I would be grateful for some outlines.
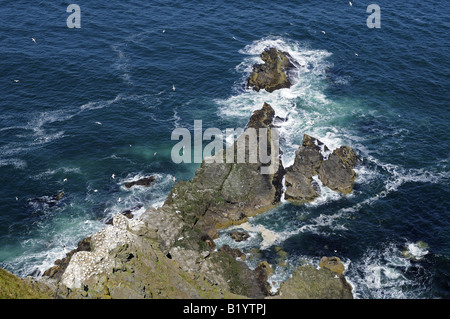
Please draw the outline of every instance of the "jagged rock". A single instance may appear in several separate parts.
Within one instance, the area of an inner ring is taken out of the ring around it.
[[[261,54],[261,59],[265,62],[262,64],[255,64],[251,73],[247,81],[247,87],[257,91],[264,89],[268,92],[272,92],[275,90],[283,88],[289,88],[291,85],[288,74],[291,69],[295,68],[288,53],[278,50],[275,48],[267,48]]]
[[[336,273],[340,276],[345,270],[345,268],[339,257],[324,257],[326,256],[322,257],[319,263],[319,266],[323,268],[327,268]]]
[[[125,183],[125,187],[128,188],[130,188],[136,185],[138,185],[148,187],[157,179],[153,176],[151,176],[149,177],[142,178],[140,179],[135,181],[127,182]]]
[[[297,152],[294,160],[294,164],[286,169],[285,182],[286,184],[285,199],[295,202],[302,203],[308,201],[310,201],[319,196],[318,192],[318,188],[313,182],[313,176],[318,174],[318,171],[323,161],[322,151],[328,151],[328,148],[320,141],[308,135],[304,134],[303,138],[303,142]]]
[[[353,182],[356,178],[356,174],[353,168],[358,164],[359,160],[354,150],[348,146],[342,146],[331,153],[327,146],[317,139],[305,134],[303,138],[303,142],[296,154],[294,164],[286,169],[285,182],[286,186],[285,197],[286,199],[295,203],[302,203],[313,200],[319,196],[320,189],[313,177],[317,175],[322,184],[335,191],[339,191],[343,193],[349,193],[353,188]]]
[[[359,161],[354,150],[348,146],[342,146],[335,150],[329,156],[327,160],[323,161],[318,173],[319,178],[323,184],[333,190],[342,192],[346,194],[351,192],[353,188],[353,182],[356,178],[356,174],[353,169]]]
[[[338,275],[329,269],[325,268],[316,269],[313,265],[304,265],[297,268],[294,272],[291,278],[284,282],[280,286],[279,295],[271,298],[282,299],[353,299],[352,287],[349,285],[344,276]]]
[[[46,210],[44,209],[52,208],[58,204],[64,196],[64,193],[65,192],[61,191],[56,194],[49,196],[44,196],[33,198],[28,200],[28,203],[36,207],[36,208]]]
[[[212,238],[217,238],[217,228],[223,228],[231,225],[245,222],[247,218],[272,208],[280,201],[282,189],[283,166],[279,157],[274,156],[276,146],[271,144],[271,138],[267,140],[268,153],[272,156],[271,161],[273,169],[272,174],[262,174],[260,170],[270,164],[263,164],[259,160],[255,163],[238,163],[237,158],[237,146],[247,137],[246,133],[250,128],[254,128],[260,139],[258,128],[265,128],[270,138],[272,133],[272,123],[275,112],[269,104],[265,103],[262,109],[255,111],[249,121],[248,128],[233,145],[234,151],[234,161],[230,163],[226,162],[226,151],[217,153],[214,158],[221,158],[223,163],[203,161],[194,178],[190,181],[178,181],[169,194],[163,206],[168,207],[179,212],[185,222],[191,225],[195,224]],[[246,154],[250,143],[245,143]]]
[[[247,240],[250,236],[247,232],[243,231],[234,231],[229,235],[237,242],[239,242]]]

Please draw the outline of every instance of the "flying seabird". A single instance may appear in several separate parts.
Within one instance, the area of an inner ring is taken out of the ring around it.
[[[326,34],[326,32],[322,30],[321,32],[324,34]]]
[[[36,42],[35,38],[31,38],[34,43],[36,44]]]
[[[18,79],[14,79],[14,83],[15,81],[16,83],[20,81]]]
[[[352,2],[350,1],[349,0],[349,5],[352,6]]]
[[[111,178],[112,177],[114,180],[115,178],[115,174],[112,174]]]
[[[95,124],[102,125],[102,123],[97,121],[96,120]]]
[[[172,90],[175,91],[176,89],[174,85],[173,83]]]

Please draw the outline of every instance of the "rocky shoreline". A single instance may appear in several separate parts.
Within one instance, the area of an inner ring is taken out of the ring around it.
[[[214,240],[219,236],[217,230],[246,222],[248,218],[264,212],[279,204],[286,185],[285,198],[297,205],[312,200],[318,196],[317,178],[332,190],[347,193],[351,192],[356,174],[353,169],[359,162],[354,150],[347,146],[343,146],[331,152],[322,142],[305,134],[292,166],[285,168],[280,157],[274,158],[276,170],[268,174],[261,174],[260,169],[265,165],[260,162],[252,163],[226,162],[220,163],[203,161],[192,180],[177,182],[168,195],[162,207],[156,208],[149,207],[138,219],[132,215],[118,214],[102,230],[80,242],[78,247],[45,272],[33,285],[45,291],[44,297],[55,298],[102,298],[125,299],[158,298],[291,298],[352,298],[352,289],[343,276],[343,266],[338,257],[323,257],[319,268],[309,265],[300,266],[289,280],[283,283],[275,296],[271,294],[268,279],[271,273],[271,265],[263,260],[255,269],[250,269],[244,261],[245,255],[240,250],[224,246],[217,250]],[[277,89],[290,86],[288,71],[295,67],[286,53],[270,48],[261,53],[264,65],[255,65],[247,85],[255,90],[265,89],[270,92]],[[269,136],[274,133],[276,115],[272,107],[266,103],[261,108],[253,113],[246,130],[264,128]],[[270,143],[266,146],[272,155],[276,146]],[[245,131],[232,146],[236,148],[241,139],[245,138]],[[236,234],[240,240],[245,240],[245,233]],[[225,152],[220,152],[213,157],[225,157]],[[154,181],[148,177],[142,184],[148,184]],[[26,280],[18,279],[28,284]]]

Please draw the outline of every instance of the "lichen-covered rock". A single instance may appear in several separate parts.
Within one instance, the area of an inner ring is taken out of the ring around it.
[[[264,89],[268,92],[272,92],[275,90],[283,88],[288,88],[292,85],[289,79],[289,71],[295,67],[291,61],[290,55],[286,52],[281,51],[274,48],[267,48],[261,54],[261,59],[265,62],[262,64],[255,64],[251,73],[247,81],[247,87],[251,88],[256,91]]]

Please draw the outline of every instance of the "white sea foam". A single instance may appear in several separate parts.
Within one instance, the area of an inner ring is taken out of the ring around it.
[[[24,160],[17,158],[6,158],[4,159],[0,159],[0,167],[4,166],[8,166],[8,165],[12,166],[17,169],[23,169],[27,167],[27,162]]]
[[[422,281],[409,271],[412,265],[410,260],[404,256],[394,243],[388,243],[380,249],[369,248],[361,259],[353,261],[350,266],[350,270],[346,273],[346,277],[351,281],[354,289],[353,291],[355,298],[393,299],[402,299],[416,297],[415,295],[411,296],[410,294],[417,290]],[[420,268],[422,265],[415,264],[414,266]]]
[[[52,169],[48,169],[35,175],[29,177],[35,180],[48,179],[54,176],[54,175],[63,173],[64,174],[81,174],[81,169],[77,167],[58,167],[60,168]]]

